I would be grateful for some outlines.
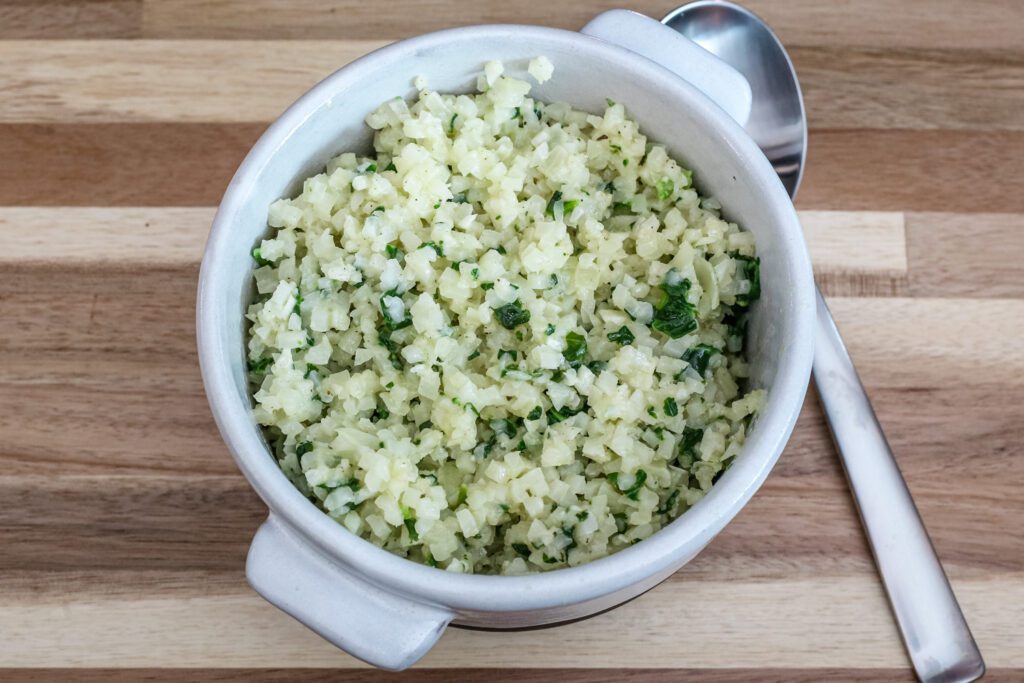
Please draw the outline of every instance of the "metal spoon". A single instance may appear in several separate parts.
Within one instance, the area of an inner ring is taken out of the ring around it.
[[[849,355],[819,289],[813,375],[821,401],[880,574],[917,676],[926,683],[973,682],[985,673],[985,665]],[[802,96],[793,65],[780,41],[760,18],[736,4],[720,0],[700,0],[674,10],[662,21],[739,70],[749,80],[753,95],[752,113],[745,129],[762,148],[792,198],[799,187],[806,156],[807,128]]]

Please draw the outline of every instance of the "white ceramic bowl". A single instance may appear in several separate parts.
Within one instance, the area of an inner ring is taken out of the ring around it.
[[[521,627],[575,619],[617,605],[655,586],[692,558],[732,519],[763,482],[784,447],[800,410],[810,372],[814,307],[811,268],[794,208],[768,162],[738,123],[750,113],[750,89],[740,75],[658,22],[629,12],[615,11],[600,16],[580,33],[527,26],[481,26],[439,32],[390,45],[342,68],[307,93],[267,130],[243,162],[227,190],[213,225],[201,268],[197,317],[199,354],[206,391],[219,428],[240,469],[271,510],[251,545],[247,565],[248,580],[261,595],[340,647],[375,666],[399,670],[421,658],[450,622],[487,627]],[[547,55],[555,65],[555,78],[533,90],[544,101],[565,101],[583,110],[600,111],[607,96],[623,103],[644,133],[693,170],[700,190],[721,200],[725,216],[755,234],[762,265],[762,296],[752,311],[747,348],[755,385],[768,389],[768,400],[736,461],[701,502],[647,540],[608,557],[577,567],[518,577],[460,575],[405,561],[351,534],[305,499],[280,471],[252,416],[245,357],[244,310],[252,295],[250,250],[267,232],[267,208],[273,200],[298,193],[303,178],[320,171],[328,159],[343,150],[370,150],[371,134],[362,119],[381,102],[396,95],[415,96],[411,81],[422,74],[437,91],[470,91],[484,62],[499,58],[514,74],[536,55]]]

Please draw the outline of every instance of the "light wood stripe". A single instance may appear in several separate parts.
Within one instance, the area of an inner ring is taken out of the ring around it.
[[[0,263],[39,265],[61,263],[67,265],[100,263],[113,265],[118,263],[179,265],[196,264],[200,259],[214,211],[208,208],[0,207],[0,237],[10,246],[0,253]],[[809,211],[800,215],[817,273],[838,280],[848,276],[863,281],[875,278],[885,281],[907,277],[907,268],[903,215],[898,213],[862,212],[856,213]]]
[[[670,582],[610,613],[559,628],[556,638],[548,631],[497,633],[449,629],[420,665],[425,668],[458,666],[521,667],[526,652],[532,667],[618,667],[624,662],[641,662],[648,667],[902,667],[906,660],[880,586],[874,575],[762,583],[747,581]],[[132,599],[83,597],[60,605],[0,604],[0,619],[5,625],[5,638],[0,641],[0,660],[11,666],[100,666],[175,667],[183,662],[202,667],[341,667],[362,666],[252,594],[183,598],[140,595]],[[985,621],[975,620],[975,635],[992,667],[1024,667],[1015,632],[1023,616],[1018,606],[1024,603],[1024,575],[1006,575],[985,580],[955,582],[955,588],[968,618],[985,613]]]
[[[271,122],[305,91],[333,71],[386,43],[379,41],[92,41],[0,41],[0,90],[17,92],[19,96],[0,99],[0,121],[13,123],[209,122]]]
[[[375,40],[293,41],[110,41],[0,41],[0,89],[19,95],[0,100],[0,123],[96,123],[164,121],[193,122],[270,122],[312,85],[341,66],[386,43]],[[802,46],[793,50],[813,128],[916,128],[1024,130],[1024,54],[1012,59],[1001,53],[977,51],[902,51]]]

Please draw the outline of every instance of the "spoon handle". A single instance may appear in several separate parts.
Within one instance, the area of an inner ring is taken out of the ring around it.
[[[819,395],[876,563],[917,675],[925,683],[947,683],[974,681],[985,673],[984,663],[869,400],[832,317],[819,290],[817,294],[817,320],[813,373]]]

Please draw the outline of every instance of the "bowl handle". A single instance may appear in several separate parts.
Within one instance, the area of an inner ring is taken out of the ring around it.
[[[694,42],[659,22],[644,15],[628,10],[617,9],[605,12],[594,18],[581,29],[581,33],[609,42],[639,54],[670,70],[705,94],[741,125],[745,125],[751,113],[752,99],[751,87],[743,75],[738,71]]]
[[[347,571],[315,549],[272,513],[258,530],[249,549],[246,570],[249,583],[259,594],[336,646],[372,665],[394,671],[405,669],[420,659],[437,641],[455,614],[443,609],[419,603],[381,589]]]

